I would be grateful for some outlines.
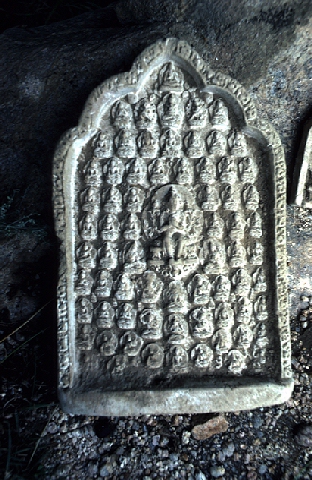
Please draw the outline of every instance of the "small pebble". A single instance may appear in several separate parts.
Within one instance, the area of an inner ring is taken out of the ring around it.
[[[212,477],[217,478],[223,476],[225,472],[225,470],[223,466],[215,466],[210,468],[210,473]]]

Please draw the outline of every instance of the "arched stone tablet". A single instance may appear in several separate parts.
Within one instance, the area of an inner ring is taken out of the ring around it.
[[[61,139],[54,158],[54,196],[55,222],[61,250],[58,297],[59,393],[64,410],[74,413],[97,415],[116,415],[224,411],[247,409],[279,403],[291,396],[292,384],[286,278],[285,227],[286,178],[283,151],[279,138],[271,126],[259,118],[249,97],[235,80],[213,71],[186,42],[170,39],[153,44],[141,54],[129,72],[110,78],[92,92],[78,125]]]

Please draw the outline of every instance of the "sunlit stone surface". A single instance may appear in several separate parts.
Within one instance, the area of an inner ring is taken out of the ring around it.
[[[69,412],[104,415],[222,411],[246,409],[282,402],[288,398],[292,388],[285,266],[285,168],[282,148],[278,137],[270,125],[258,119],[254,106],[240,85],[219,73],[215,74],[185,42],[170,39],[151,46],[143,52],[129,72],[109,79],[91,94],[78,126],[66,134],[59,144],[54,160],[54,202],[57,233],[61,241],[61,260],[58,292],[59,392],[63,408]]]

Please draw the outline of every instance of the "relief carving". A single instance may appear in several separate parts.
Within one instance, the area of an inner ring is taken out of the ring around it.
[[[259,120],[251,100],[238,83],[212,71],[186,42],[169,39],[148,48],[136,62],[130,72],[109,79],[91,95],[79,126],[64,137],[56,152],[53,176],[54,184],[55,227],[61,242],[60,282],[58,288],[58,321],[60,388],[69,405],[83,404],[86,408],[79,413],[88,414],[87,397],[90,388],[96,414],[104,415],[164,412],[204,411],[203,400],[183,403],[186,396],[196,400],[197,392],[207,390],[206,399],[212,412],[223,408],[209,386],[212,378],[223,399],[228,395],[235,398],[235,410],[239,409],[246,391],[251,406],[259,406],[255,390],[274,387],[267,404],[278,401],[291,381],[285,269],[285,169],[280,141],[271,126]],[[156,385],[157,395],[151,395]]]

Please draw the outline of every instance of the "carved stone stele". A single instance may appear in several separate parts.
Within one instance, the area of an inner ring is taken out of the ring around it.
[[[141,54],[129,72],[110,78],[92,92],[77,127],[66,133],[59,143],[54,160],[54,203],[56,231],[61,243],[58,296],[59,394],[64,410],[72,413],[95,415],[121,415],[190,413],[247,409],[281,403],[290,396],[292,385],[286,278],[285,225],[286,178],[283,150],[279,139],[272,126],[258,118],[255,108],[243,88],[229,77],[212,71],[186,42],[170,39],[153,44]]]

